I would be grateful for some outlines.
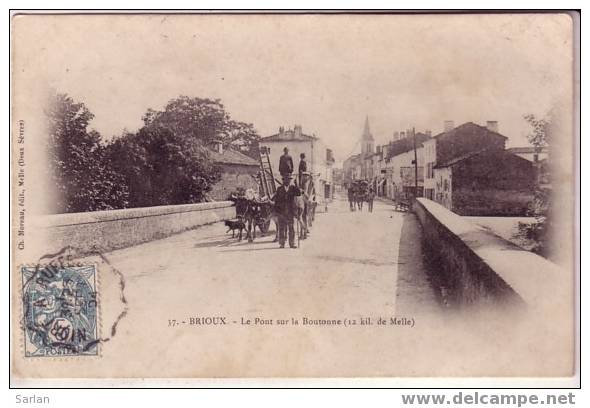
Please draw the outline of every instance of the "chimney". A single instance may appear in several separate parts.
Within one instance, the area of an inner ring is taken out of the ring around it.
[[[294,136],[296,137],[300,137],[302,134],[302,126],[300,125],[295,125],[294,128]]]
[[[405,137],[405,133],[406,132],[402,131],[400,133],[400,139],[404,139]]]
[[[395,141],[399,140],[399,133],[398,131],[394,131],[393,138],[394,142]]]
[[[425,130],[424,134],[425,132],[425,136],[426,135],[429,137],[433,136],[432,135],[432,134],[431,130]]]
[[[223,154],[223,143],[221,141],[217,141],[216,144],[216,149],[219,154]]]
[[[455,127],[454,125],[454,121],[450,120],[445,120],[444,123],[444,132],[447,132],[451,130]]]
[[[486,128],[490,131],[498,133],[499,132],[498,121],[487,121],[486,124]]]
[[[281,134],[281,136],[284,132],[284,128],[285,127],[281,126],[279,128],[279,134]]]

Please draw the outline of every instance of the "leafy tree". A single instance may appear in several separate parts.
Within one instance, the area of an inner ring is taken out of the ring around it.
[[[529,141],[535,148],[539,149],[545,147],[549,145],[549,134],[548,130],[551,123],[546,119],[542,118],[538,118],[532,114],[524,115],[524,119],[528,122],[531,127],[531,131],[527,137]]]
[[[157,126],[170,129],[174,134],[187,139],[195,139],[205,146],[210,146],[216,142],[221,142],[227,147],[231,146],[253,157],[257,154],[259,136],[253,125],[233,120],[219,99],[215,99],[181,96],[169,101],[163,111],[148,110],[142,118],[146,126]]]
[[[120,175],[104,164],[104,148],[101,144],[101,135],[94,130],[88,131],[88,125],[94,116],[83,103],[76,103],[69,95],[56,93],[52,95],[45,112],[48,122],[48,151],[51,182],[57,193],[56,212],[72,212],[93,211],[125,207],[127,203],[127,191]]]
[[[549,188],[543,186],[540,181],[539,173],[535,186],[534,197],[529,206],[529,215],[535,217],[535,221],[531,223],[519,223],[517,237],[532,241],[533,242],[532,251],[543,256],[548,256],[550,249],[549,231],[551,227],[550,208],[551,210],[551,192]],[[538,118],[535,115],[529,114],[523,117],[531,127],[531,131],[527,137],[530,143],[534,146],[536,151],[540,152],[542,148],[549,146],[550,138],[550,134],[549,130],[551,123],[548,119]],[[537,171],[541,172],[541,164],[537,164]]]
[[[207,151],[198,141],[176,134],[169,128],[152,123],[142,128],[135,134],[128,133],[116,140],[108,146],[109,163],[120,173],[124,175],[125,181],[129,189],[129,205],[133,207],[182,204],[199,202],[203,201],[215,182],[219,181],[220,171],[209,159]]]
[[[232,146],[254,156],[257,151],[258,134],[252,125],[232,120],[219,100],[181,97],[170,101],[163,111],[148,110],[143,118],[144,126],[136,133],[124,131],[121,137],[105,144],[98,132],[87,128],[94,116],[83,103],[78,103],[65,94],[55,94],[46,112],[49,123],[49,150],[52,183],[58,194],[57,212],[91,211],[117,208],[194,203],[207,199],[207,193],[220,178],[220,171],[210,159],[208,146],[220,141],[227,146]]]
[[[253,158],[258,159],[259,151],[259,143],[260,137],[252,124],[230,120],[227,123],[224,131],[226,143],[245,154]]]

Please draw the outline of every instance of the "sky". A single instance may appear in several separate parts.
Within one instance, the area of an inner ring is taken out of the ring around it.
[[[13,70],[30,89],[31,97],[46,87],[67,93],[77,100],[85,103],[96,117],[90,125],[108,139],[140,127],[142,116],[148,108],[161,109],[171,99],[181,95],[221,99],[232,118],[253,124],[262,136],[274,135],[280,126],[302,125],[304,133],[315,134],[333,150],[339,162],[361,149],[357,143],[362,133],[365,116],[369,117],[372,132],[378,144],[388,143],[394,131],[414,127],[417,131],[430,130],[435,134],[442,131],[444,120],[453,120],[456,125],[469,121],[482,124],[489,120],[498,120],[500,132],[509,138],[508,146],[526,146],[527,126],[522,116],[531,113],[542,116],[555,106],[572,100],[572,23],[568,15],[546,14],[497,15],[259,15],[19,16],[14,25]]]

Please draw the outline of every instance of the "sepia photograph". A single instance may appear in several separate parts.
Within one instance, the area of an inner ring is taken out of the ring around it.
[[[578,14],[571,12],[172,12],[13,12],[11,16],[11,159],[10,384],[25,386],[49,379],[67,387],[85,381],[167,379],[282,379],[559,378],[576,383],[578,376],[579,229],[576,203],[579,161]]]

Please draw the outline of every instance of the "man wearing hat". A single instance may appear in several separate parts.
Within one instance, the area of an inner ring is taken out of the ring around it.
[[[274,209],[278,219],[278,227],[279,243],[281,248],[284,248],[288,231],[289,245],[292,248],[296,248],[295,243],[295,238],[294,221],[296,209],[295,201],[295,197],[301,195],[300,189],[296,186],[291,184],[292,176],[289,174],[284,174],[282,180],[282,185],[278,187],[273,199],[275,209]]]
[[[289,152],[288,148],[286,146],[284,149],[284,154],[280,157],[279,166],[279,171],[282,177],[286,175],[290,175],[293,173],[293,169],[294,169],[292,157],[288,154]]]

